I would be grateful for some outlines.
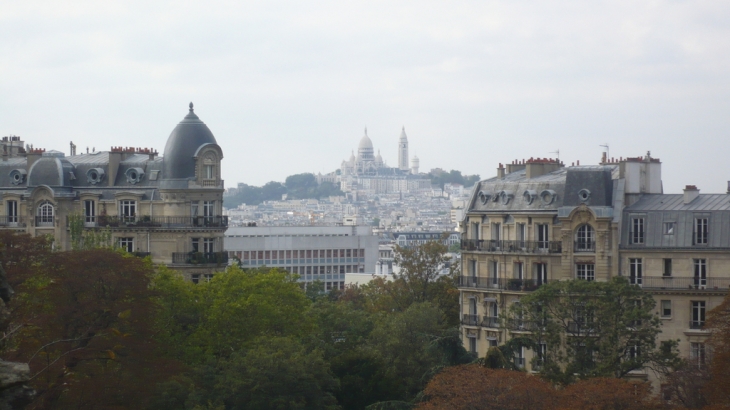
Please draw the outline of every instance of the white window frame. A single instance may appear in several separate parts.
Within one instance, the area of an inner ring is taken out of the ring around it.
[[[708,244],[709,232],[708,218],[696,217],[694,221],[694,237],[695,241],[694,244],[699,245],[704,245]]]
[[[38,222],[39,225],[44,226],[53,225],[54,221],[54,217],[55,211],[53,204],[47,201],[45,201],[39,205],[37,210]]]
[[[92,200],[83,200],[84,221],[86,226],[94,226],[96,223],[96,201]]]
[[[536,224],[537,231],[536,234],[537,244],[539,249],[547,249],[549,246],[549,224]]]
[[[14,200],[8,200],[6,205],[7,217],[7,223],[10,225],[14,225],[18,223],[18,201]]]
[[[629,258],[629,278],[630,284],[635,285],[642,286],[643,282],[643,262],[642,258]]]
[[[582,224],[576,231],[576,250],[581,251],[595,251],[596,246],[595,241],[595,230],[591,225],[587,224]]]
[[[660,317],[665,318],[671,318],[672,316],[672,305],[671,300],[661,300],[660,303]]]
[[[706,301],[691,301],[691,321],[696,327],[700,328],[705,325],[706,313]]]
[[[707,260],[703,258],[693,258],[694,278],[694,286],[701,288],[705,288],[707,284]]]
[[[595,281],[595,264],[587,263],[579,264],[574,265],[576,266],[576,279],[584,280],[589,281]]]
[[[119,218],[125,222],[135,222],[137,217],[137,200],[119,200]]]
[[[130,253],[134,252],[134,237],[118,237],[117,240],[118,247]]]
[[[645,226],[645,219],[642,217],[633,217],[631,220],[631,234],[630,236],[632,244],[644,244]]]
[[[203,238],[203,252],[206,254],[210,254],[214,253],[215,243],[215,239],[213,238]]]

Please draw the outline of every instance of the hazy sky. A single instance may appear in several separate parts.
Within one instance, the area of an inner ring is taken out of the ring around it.
[[[19,135],[34,146],[68,152],[68,141],[106,151],[113,145],[152,147],[162,152],[169,133],[185,114],[190,100],[225,152],[223,173],[228,187],[240,182],[258,185],[301,172],[334,171],[358,144],[366,125],[374,146],[389,165],[397,165],[397,141],[402,125],[407,129],[411,153],[419,155],[422,171],[437,167],[492,177],[499,162],[532,157],[554,157],[557,149],[563,162],[597,163],[606,142],[613,157],[640,156],[648,151],[662,160],[665,192],[679,192],[685,184],[695,184],[704,192],[725,192],[730,175],[727,150],[730,121],[730,2],[724,1],[413,1],[209,1],[39,2],[26,0],[0,3],[0,135]]]

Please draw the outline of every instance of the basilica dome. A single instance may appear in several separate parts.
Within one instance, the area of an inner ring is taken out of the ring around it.
[[[367,134],[367,127],[365,133],[360,142],[358,148],[358,157],[362,160],[374,160],[374,151],[372,142]]]
[[[173,130],[168,139],[164,150],[163,163],[163,179],[182,179],[195,178],[195,164],[194,155],[201,146],[208,143],[217,144],[216,140],[209,128],[199,118],[193,111],[193,103],[189,104],[189,112],[184,118]]]

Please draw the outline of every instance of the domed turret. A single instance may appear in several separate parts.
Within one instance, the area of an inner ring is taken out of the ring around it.
[[[217,144],[216,140],[209,128],[199,118],[194,112],[193,107],[192,101],[189,106],[189,112],[179,124],[172,131],[168,139],[164,150],[163,163],[163,179],[184,179],[195,178],[195,164],[194,155],[201,146],[208,143]]]
[[[52,187],[71,186],[71,177],[75,167],[65,157],[63,153],[56,151],[49,151],[43,153],[41,157],[33,163],[29,171],[28,180],[28,186],[33,187],[41,185],[46,185]]]
[[[415,155],[414,155],[411,161],[411,173],[415,175],[419,173],[419,167],[420,163],[419,158]]]
[[[380,150],[378,150],[378,153],[376,157],[375,158],[375,164],[380,167],[384,166],[383,165],[383,160],[380,153]]]
[[[365,133],[361,140],[359,144],[358,151],[358,158],[361,160],[370,161],[374,160],[374,152],[372,142],[367,134],[367,128],[365,128]]]

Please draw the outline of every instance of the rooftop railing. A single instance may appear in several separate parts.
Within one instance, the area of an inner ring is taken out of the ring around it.
[[[483,240],[465,239],[461,241],[461,250],[466,251],[494,252],[523,253],[562,253],[562,242],[558,241],[534,241],[512,240]]]

